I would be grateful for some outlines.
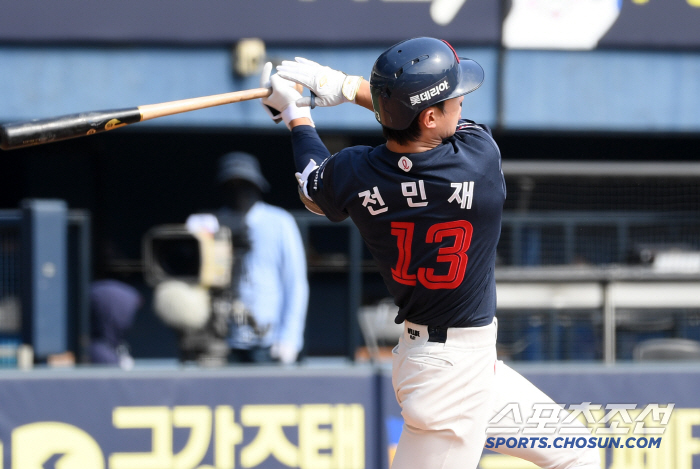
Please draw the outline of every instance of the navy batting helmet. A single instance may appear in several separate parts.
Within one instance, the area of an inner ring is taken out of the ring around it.
[[[477,89],[484,80],[484,72],[481,66],[473,60],[458,57],[456,52],[446,41],[424,37],[420,37],[407,40],[394,45],[381,54],[374,64],[370,80],[371,96],[377,122],[389,128],[399,130],[406,129],[421,111],[439,102],[469,93]]]

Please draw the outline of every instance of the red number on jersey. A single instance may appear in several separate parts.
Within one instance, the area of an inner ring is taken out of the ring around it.
[[[411,250],[414,228],[414,223],[404,222],[391,222],[391,234],[397,237],[397,244],[399,253],[397,265],[395,269],[391,269],[393,279],[400,283],[408,285],[416,285],[416,274],[408,274],[408,270],[411,258]]]
[[[398,261],[395,269],[391,269],[394,280],[400,283],[408,285],[416,285],[416,278],[425,287],[431,289],[453,289],[460,285],[464,278],[468,261],[467,250],[469,249],[473,233],[473,226],[467,221],[458,219],[458,221],[439,223],[430,227],[426,236],[426,243],[433,243],[440,242],[447,237],[453,237],[454,241],[451,246],[443,247],[438,250],[437,262],[449,262],[448,272],[443,275],[436,275],[433,268],[418,267],[417,275],[408,273],[411,256],[412,241],[415,223],[405,222],[391,222],[391,234],[397,237],[397,244],[399,251]]]
[[[466,253],[470,246],[473,230],[472,224],[464,220],[435,224],[429,228],[426,238],[426,243],[440,242],[446,237],[454,237],[454,242],[452,246],[439,248],[437,262],[450,262],[448,273],[444,275],[435,275],[434,269],[419,267],[418,272],[418,278],[422,285],[430,289],[453,289],[460,285],[463,280],[469,258]]]

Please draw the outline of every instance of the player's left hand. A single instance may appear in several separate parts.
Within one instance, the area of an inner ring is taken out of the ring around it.
[[[294,61],[284,61],[277,68],[278,74],[287,79],[298,83],[311,90],[315,96],[302,98],[296,102],[298,106],[320,106],[324,107],[333,106],[347,102],[353,102],[362,81],[362,76],[348,75],[342,72],[301,57],[296,57]]]
[[[266,98],[262,98],[262,103],[275,123],[283,120],[289,129],[289,124],[292,120],[305,117],[312,121],[309,108],[298,108],[296,103],[302,96],[296,87],[297,86],[294,82],[284,79],[278,74],[270,76],[273,63],[269,62],[264,65],[260,81],[261,87],[272,88],[272,94]]]
[[[274,343],[270,349],[270,353],[272,357],[279,360],[283,364],[290,364],[295,363],[298,355],[297,349],[293,345],[282,342]]]

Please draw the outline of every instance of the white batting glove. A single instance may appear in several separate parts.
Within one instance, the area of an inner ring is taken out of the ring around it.
[[[273,121],[277,124],[282,120],[280,113],[280,111],[272,107],[268,104],[270,97],[262,98],[261,102],[264,109]],[[272,62],[267,62],[264,66],[261,74],[260,81],[260,88],[270,88],[271,86],[270,79],[272,67]]]
[[[301,57],[296,57],[294,61],[284,61],[277,68],[278,74],[284,78],[298,83],[311,90],[315,96],[303,97],[296,101],[297,106],[308,106],[312,107],[319,106],[325,107],[334,106],[347,102],[354,102],[358,90],[362,81],[362,76],[352,76]]]
[[[262,98],[262,103],[275,123],[283,120],[289,129],[289,123],[295,119],[305,117],[311,120],[313,126],[309,108],[298,108],[295,102],[303,96],[295,87],[295,83],[285,79],[277,74],[270,76],[273,65],[269,62],[264,65],[260,81],[261,87],[272,88],[272,94],[266,98]]]

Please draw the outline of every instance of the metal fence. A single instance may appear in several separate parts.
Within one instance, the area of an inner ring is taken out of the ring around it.
[[[13,219],[6,217],[0,211],[0,367],[16,366],[16,351],[20,343],[21,312],[20,295],[20,236],[18,223]]]
[[[28,312],[23,310],[23,297],[26,293],[27,270],[31,270],[28,240],[32,237],[22,230],[32,230],[23,220],[24,214],[23,210],[0,210],[0,367],[15,367],[17,362],[16,352],[19,345],[31,337],[23,317]],[[65,341],[78,360],[84,359],[89,339],[89,285],[91,277],[91,218],[89,212],[82,210],[69,210],[66,217],[67,263],[66,301],[67,319],[69,323],[66,328],[67,334]]]

